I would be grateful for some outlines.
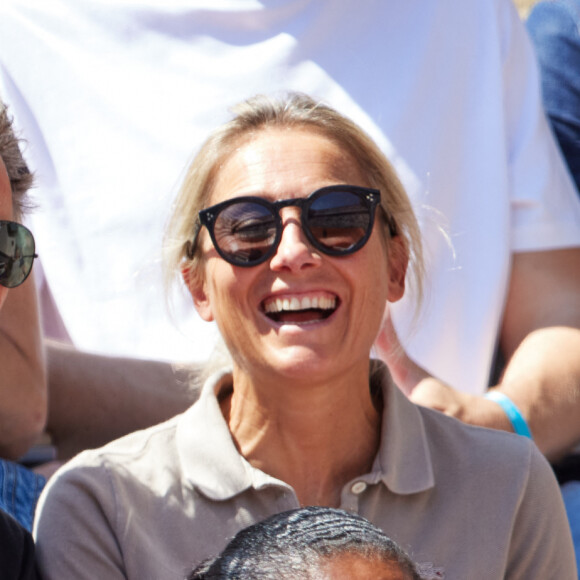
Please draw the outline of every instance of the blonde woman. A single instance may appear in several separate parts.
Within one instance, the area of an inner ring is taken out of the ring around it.
[[[39,556],[46,578],[162,579],[183,577],[193,564],[219,552],[238,530],[273,514],[308,505],[338,507],[366,517],[422,563],[432,563],[448,580],[485,579],[576,578],[572,549],[558,486],[546,461],[529,439],[467,426],[440,413],[413,405],[396,387],[385,366],[370,356],[387,305],[403,297],[409,265],[419,288],[421,281],[421,249],[416,221],[409,200],[388,161],[373,142],[346,117],[302,94],[279,99],[259,97],[239,105],[234,119],[214,132],[189,167],[168,232],[168,270],[184,279],[198,313],[207,321],[216,320],[232,363],[209,377],[198,400],[188,411],[166,423],[126,437],[102,449],[81,454],[54,478],[42,498],[36,528]]]

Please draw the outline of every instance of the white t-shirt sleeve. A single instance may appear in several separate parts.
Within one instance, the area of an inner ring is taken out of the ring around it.
[[[504,92],[508,155],[511,220],[511,248],[516,252],[555,249],[580,245],[580,194],[577,192],[543,110],[538,67],[532,45],[512,6],[502,2],[504,13],[502,17],[503,32],[502,39]]]

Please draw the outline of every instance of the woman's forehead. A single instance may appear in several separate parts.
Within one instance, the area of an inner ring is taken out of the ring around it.
[[[243,142],[223,164],[215,177],[211,203],[216,203],[223,200],[242,195],[256,195],[281,199],[291,197],[305,196],[321,186],[342,183],[365,186],[366,181],[361,174],[359,167],[350,152],[340,146],[334,141],[314,131],[302,128],[290,130],[271,128],[255,134],[250,140]]]

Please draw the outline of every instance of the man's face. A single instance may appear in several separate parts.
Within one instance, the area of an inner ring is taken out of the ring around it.
[[[12,193],[10,182],[3,160],[0,157],[0,220],[13,220]],[[0,309],[7,295],[8,289],[0,285]]]

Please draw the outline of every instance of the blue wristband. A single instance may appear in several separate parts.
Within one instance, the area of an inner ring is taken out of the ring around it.
[[[497,391],[491,391],[485,394],[485,398],[493,401],[500,405],[500,406],[507,416],[511,423],[514,431],[517,434],[532,439],[532,434],[526,421],[517,407],[509,397],[504,394]]]

